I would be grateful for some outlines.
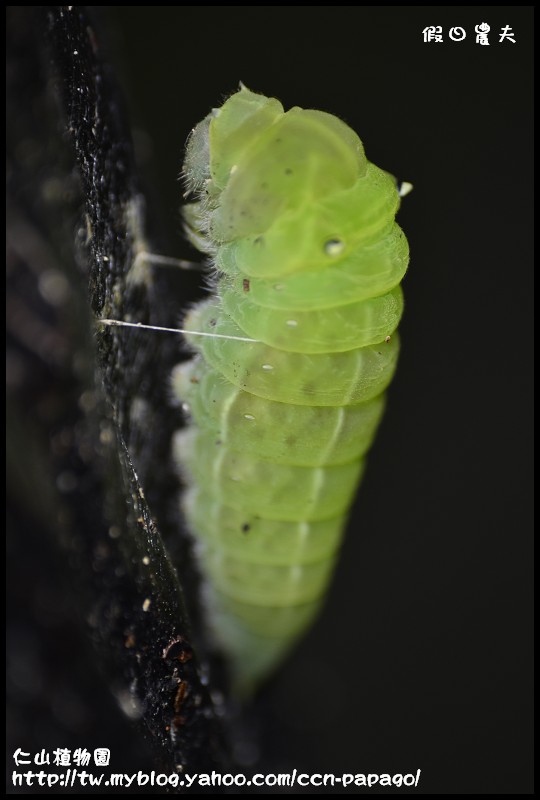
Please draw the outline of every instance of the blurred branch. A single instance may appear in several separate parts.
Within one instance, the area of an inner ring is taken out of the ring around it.
[[[219,764],[223,757],[220,727],[191,646],[191,633],[177,576],[164,548],[158,525],[174,523],[175,485],[170,465],[169,442],[175,424],[163,378],[176,355],[174,342],[132,331],[96,329],[91,315],[159,324],[164,291],[147,268],[132,269],[137,254],[144,248],[144,200],[137,181],[130,136],[118,92],[108,68],[100,61],[98,38],[83,7],[10,7],[8,45],[8,445],[10,516],[17,537],[27,529],[38,530],[63,559],[81,616],[87,619],[108,680],[125,712],[145,725],[169,768],[197,772]],[[24,558],[24,543],[13,537],[15,553]]]

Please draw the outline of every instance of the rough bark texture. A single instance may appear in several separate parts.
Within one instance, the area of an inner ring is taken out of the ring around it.
[[[169,461],[170,435],[177,423],[163,377],[178,356],[178,341],[131,330],[105,329],[96,324],[92,316],[170,324],[166,299],[158,279],[147,266],[134,266],[137,253],[144,249],[144,199],[137,181],[130,136],[116,87],[100,56],[97,36],[83,7],[10,8],[8,18],[8,379],[9,537],[13,600],[12,654],[15,659],[12,728],[14,747],[45,746],[24,727],[25,702],[31,710],[29,685],[43,680],[51,660],[62,675],[64,654],[85,646],[79,620],[86,619],[107,681],[128,717],[139,720],[157,746],[163,768],[197,772],[223,763],[223,748],[216,713],[192,649],[190,629],[177,577],[159,532],[176,524],[176,487]],[[59,649],[38,655],[25,681],[15,665],[28,665],[27,641],[39,642],[46,630]],[[81,653],[78,663],[86,674],[93,651]],[[94,676],[88,682],[107,691]]]

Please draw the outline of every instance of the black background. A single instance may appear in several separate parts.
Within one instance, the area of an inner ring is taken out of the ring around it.
[[[322,616],[260,699],[265,769],[336,773],[422,771],[419,793],[531,793],[531,704],[532,363],[532,7],[180,6],[100,9],[97,23],[107,29],[109,51],[127,95],[137,149],[164,240],[159,243],[170,255],[195,256],[182,238],[179,211],[182,187],[177,181],[188,131],[243,81],[250,89],[279,98],[285,104],[324,109],[341,117],[362,137],[369,159],[416,187],[404,201],[398,219],[411,244],[411,264],[404,285],[406,303],[399,370],[389,393],[389,405],[354,510],[337,572]],[[198,278],[182,275],[178,311],[196,297]],[[427,25],[443,25],[444,43],[424,43],[422,32]],[[489,48],[475,43],[474,26],[485,21],[491,26]],[[459,25],[468,33],[463,43],[449,40],[448,28]],[[499,31],[511,25],[517,43],[499,42]]]

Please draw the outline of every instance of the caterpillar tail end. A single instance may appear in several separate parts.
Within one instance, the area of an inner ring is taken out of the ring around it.
[[[205,598],[209,628],[214,639],[227,655],[231,688],[232,694],[244,703],[248,702],[285,659],[301,634],[308,628],[320,609],[320,601],[297,606],[280,608],[261,606],[250,606],[224,597],[208,586]],[[271,635],[282,624],[287,632],[280,635]],[[261,635],[260,630],[264,630],[270,635]]]

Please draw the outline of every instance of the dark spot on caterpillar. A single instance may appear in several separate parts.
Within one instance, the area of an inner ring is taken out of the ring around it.
[[[275,143],[281,143],[282,139],[281,138],[277,138],[273,141],[275,141]]]
[[[222,444],[222,440],[219,440],[219,439],[215,441],[215,444],[219,446],[220,445]]]
[[[287,168],[284,170],[284,174],[288,175],[292,175],[293,174],[293,170],[291,168]]]
[[[212,327],[215,327],[216,323],[217,325],[217,320],[215,319],[211,319],[208,324]]]
[[[245,278],[243,280],[243,291],[245,292],[249,292],[250,290],[250,280]]]
[[[264,244],[264,238],[263,236],[259,236],[255,238],[253,242],[254,245],[260,245]]]
[[[195,376],[191,376],[190,378],[190,382],[193,384],[199,384],[200,381],[198,380],[200,379]]]
[[[297,441],[295,436],[294,435],[290,435],[285,439],[285,443],[290,446],[294,445],[296,442]]]
[[[182,664],[192,659],[193,655],[190,645],[181,637],[177,637],[163,650],[163,658],[169,660],[177,660]]]
[[[243,533],[247,533],[250,531],[251,527],[252,526],[248,523],[244,523],[241,527],[241,529]]]
[[[384,343],[389,343],[391,341],[391,337],[389,334],[388,336],[386,336],[384,341],[386,342]]]

